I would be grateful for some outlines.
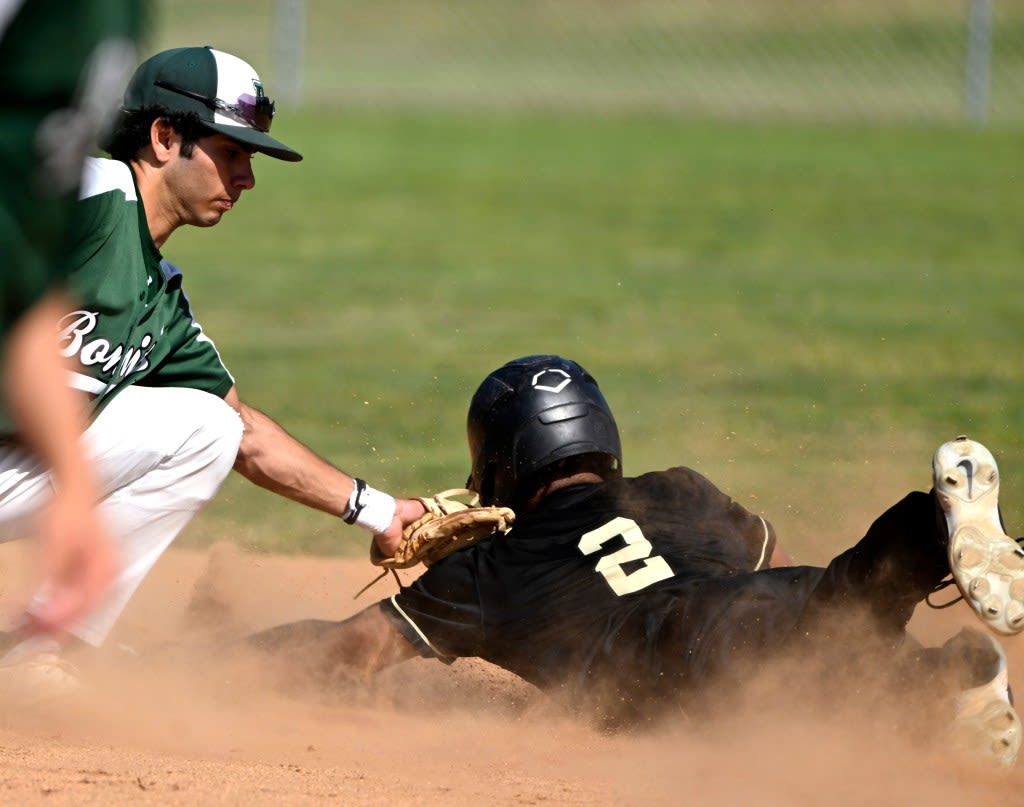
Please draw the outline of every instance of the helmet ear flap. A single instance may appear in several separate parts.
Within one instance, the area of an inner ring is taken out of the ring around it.
[[[488,462],[481,477],[480,490],[477,491],[481,504],[487,506],[493,504],[495,499],[496,464],[493,462]]]
[[[484,467],[480,473],[480,481],[478,486],[475,481],[475,474],[471,473],[467,479],[465,488],[477,494],[481,505],[488,506],[494,503],[495,493],[496,465],[494,462],[488,462]]]

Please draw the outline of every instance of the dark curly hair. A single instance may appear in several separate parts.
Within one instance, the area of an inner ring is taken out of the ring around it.
[[[121,110],[112,128],[100,144],[101,148],[109,153],[112,158],[125,162],[134,159],[142,148],[150,143],[150,130],[154,120],[162,119],[182,136],[181,155],[187,158],[191,157],[196,142],[201,138],[213,134],[212,130],[203,125],[194,112],[172,112],[161,106],[151,106],[135,111]]]

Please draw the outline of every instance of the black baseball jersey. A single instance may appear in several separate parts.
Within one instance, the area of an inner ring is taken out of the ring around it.
[[[568,694],[593,694],[595,689],[610,689],[617,700],[627,691],[643,702],[661,688],[666,669],[682,666],[664,655],[698,651],[684,646],[676,625],[690,586],[730,578],[766,566],[775,544],[774,532],[765,520],[743,508],[696,471],[680,467],[636,477],[567,488],[547,496],[536,509],[519,517],[509,534],[482,541],[433,565],[419,578],[380,606],[422,654],[448,660],[462,656],[477,656],[503,667],[546,690],[564,688]]]

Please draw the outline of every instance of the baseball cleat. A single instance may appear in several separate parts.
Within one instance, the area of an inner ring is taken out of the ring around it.
[[[940,446],[933,456],[933,484],[937,500],[944,514],[948,532],[948,556],[953,577],[963,596],[986,625],[1001,634],[1014,634],[1024,630],[1024,549],[1004,532],[998,506],[999,474],[993,455],[981,444],[961,436]]]
[[[965,689],[956,695],[953,702],[954,716],[950,728],[950,741],[953,748],[1001,767],[1013,766],[1019,753],[1022,737],[1022,722],[1013,706],[1009,688],[1006,656],[997,640],[993,636],[965,629],[944,645],[943,652],[958,655],[961,663],[969,672],[968,682],[975,685]]]

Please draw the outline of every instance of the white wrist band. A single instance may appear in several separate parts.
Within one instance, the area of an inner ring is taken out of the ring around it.
[[[384,533],[391,526],[397,507],[395,499],[389,495],[373,488],[368,485],[361,479],[355,477],[353,490],[345,512],[342,517],[346,523],[355,524],[369,530],[374,534]]]
[[[363,495],[363,506],[354,523],[368,530],[375,535],[386,532],[391,526],[397,509],[396,500],[390,495],[367,486]]]

